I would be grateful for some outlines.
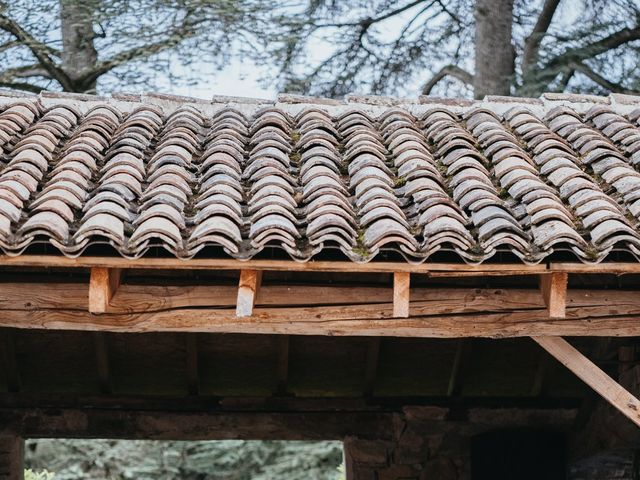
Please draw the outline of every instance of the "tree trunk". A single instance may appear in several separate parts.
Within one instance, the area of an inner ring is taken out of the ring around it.
[[[92,17],[93,1],[60,0],[62,43],[63,47],[62,56],[62,67],[73,83],[73,91],[79,93],[90,92],[95,93],[97,81],[89,82],[82,81],[82,76],[87,72],[95,67],[97,62],[97,52],[94,45],[94,35]]]
[[[475,98],[480,99],[487,95],[509,95],[513,78],[515,66],[514,61],[515,53],[512,44],[512,21],[514,0],[477,0],[475,10],[476,31],[475,36],[475,62],[474,91]]]

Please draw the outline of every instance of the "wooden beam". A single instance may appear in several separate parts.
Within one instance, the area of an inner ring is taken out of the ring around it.
[[[393,316],[396,318],[409,318],[410,293],[410,273],[404,272],[395,272],[393,276]]]
[[[635,291],[569,289],[566,319],[550,319],[537,289],[412,288],[411,318],[394,318],[391,288],[296,286],[297,295],[291,295],[291,286],[266,286],[262,288],[253,317],[236,317],[235,307],[237,288],[232,286],[169,287],[123,284],[106,314],[94,315],[87,313],[87,288],[81,284],[60,283],[56,284],[18,283],[2,283],[0,289],[0,327],[27,329],[80,330],[126,332],[197,332],[388,336],[453,338],[468,337],[506,337],[560,335],[575,336],[640,336],[640,295]],[[34,292],[26,298],[24,291]]]
[[[290,336],[288,335],[282,335],[277,337],[278,345],[278,354],[277,377],[277,395],[286,395],[288,387],[289,366]]]
[[[101,393],[107,394],[111,392],[111,382],[109,357],[108,334],[105,332],[94,332],[94,339],[96,355],[96,361],[99,383]]]
[[[198,337],[197,333],[187,333],[185,338],[186,348],[186,370],[188,389],[190,395],[198,395],[200,390],[199,383],[198,341]]]
[[[0,480],[22,480],[24,477],[24,441],[20,436],[0,432]]]
[[[638,426],[640,426],[640,401],[609,376],[590,360],[565,340],[559,337],[532,337],[538,344],[592,388],[614,407]]]
[[[108,268],[96,267],[91,269],[89,292],[89,313],[99,314],[107,312],[111,301],[120,284],[122,270]]]
[[[550,318],[565,318],[566,312],[567,285],[568,281],[568,273],[549,273],[540,275],[540,286],[543,298],[548,310]]]
[[[256,270],[241,270],[236,305],[236,317],[248,317],[252,315],[257,295],[261,285],[262,275],[262,271]]]
[[[373,395],[379,362],[379,358],[381,342],[381,337],[370,337],[367,352],[365,376],[365,380],[363,392],[365,397],[370,397]]]

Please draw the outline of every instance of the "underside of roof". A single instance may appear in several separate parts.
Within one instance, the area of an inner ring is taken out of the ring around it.
[[[36,97],[6,92],[0,95],[0,247],[7,255],[17,255],[43,244],[52,246],[66,256],[79,256],[90,247],[104,246],[126,257],[140,257],[151,251],[163,251],[180,258],[224,256],[247,260],[265,251],[282,251],[302,262],[330,252],[360,262],[400,254],[409,262],[422,262],[444,252],[468,263],[479,263],[503,253],[526,263],[537,263],[560,253],[589,263],[619,256],[636,261],[640,256],[640,97],[617,95],[602,97],[548,94],[539,99],[490,97],[478,102],[422,97],[412,101],[373,97],[351,97],[341,101],[284,95],[273,101],[219,97],[209,101],[155,95],[99,97],[44,93]]]

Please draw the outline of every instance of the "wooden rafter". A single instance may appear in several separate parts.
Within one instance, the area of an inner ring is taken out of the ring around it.
[[[120,285],[122,270],[109,268],[97,267],[91,269],[89,292],[89,313],[99,314],[107,312],[111,301],[116,291]]]
[[[409,318],[410,293],[410,273],[404,272],[395,272],[393,276],[393,316],[396,318]]]
[[[561,337],[532,337],[538,344],[592,388],[608,402],[638,426],[640,426],[640,401],[609,376],[579,351]]]
[[[543,298],[549,312],[550,318],[565,318],[566,314],[566,303],[567,293],[568,273],[551,273],[540,275],[540,287]]]
[[[236,313],[236,317],[247,317],[252,315],[257,295],[261,285],[262,277],[262,271],[256,270],[241,270],[237,296]]]

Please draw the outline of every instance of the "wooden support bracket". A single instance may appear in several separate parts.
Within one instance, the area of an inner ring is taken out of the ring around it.
[[[122,270],[109,268],[97,267],[91,268],[89,291],[89,313],[99,314],[107,312],[110,302],[116,291],[120,285]]]
[[[565,318],[566,314],[566,303],[567,293],[568,273],[550,273],[540,275],[540,287],[543,298],[548,310],[550,318]]]
[[[530,337],[550,354],[592,388],[608,402],[638,426],[640,426],[640,401],[603,371],[579,351],[561,337]]]
[[[244,317],[251,316],[257,295],[261,284],[262,276],[262,270],[241,270],[239,284],[236,307],[236,317]]]
[[[409,318],[410,291],[410,273],[406,272],[395,272],[393,279],[393,316],[396,318]]]

